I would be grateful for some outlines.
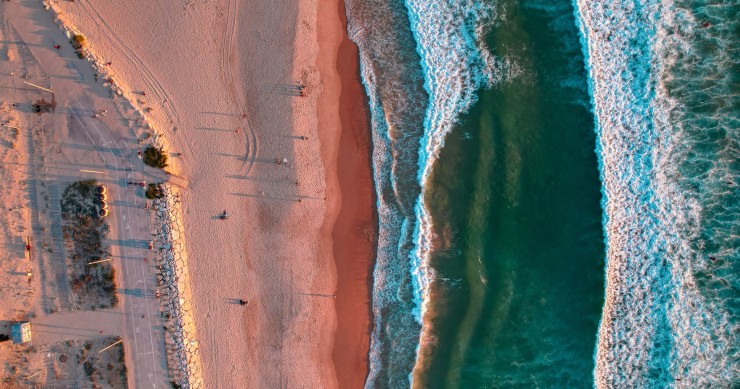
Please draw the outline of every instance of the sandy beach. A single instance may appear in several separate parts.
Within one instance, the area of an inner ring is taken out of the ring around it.
[[[357,49],[346,37],[341,1],[192,1],[174,4],[80,0],[56,3],[62,18],[85,34],[95,54],[108,65],[115,83],[154,109],[145,115],[180,158],[172,158],[169,170],[181,180],[184,227],[192,295],[191,303],[206,388],[256,387],[361,387],[367,373],[367,351],[369,344],[369,288],[376,224],[370,169],[368,119],[358,72]],[[223,210],[229,210],[229,220],[217,218]],[[247,306],[238,305],[238,299],[250,300]]]

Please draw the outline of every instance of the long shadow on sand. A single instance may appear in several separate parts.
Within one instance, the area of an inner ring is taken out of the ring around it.
[[[276,179],[266,178],[254,177],[238,175],[225,175],[226,178],[241,180],[256,181],[260,182],[281,183],[289,183],[294,184],[294,181],[289,179]]]

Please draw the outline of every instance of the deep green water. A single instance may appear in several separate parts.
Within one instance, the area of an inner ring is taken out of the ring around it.
[[[437,273],[430,310],[435,314],[430,326],[435,339],[423,358],[414,380],[415,387],[436,388],[549,387],[575,388],[592,386],[597,329],[603,301],[604,285],[604,250],[593,115],[589,111],[585,71],[570,1],[546,1],[547,9],[531,1],[508,1],[501,9],[506,12],[506,20],[493,27],[487,42],[492,52],[511,55],[522,68],[522,74],[510,82],[479,93],[479,102],[462,118],[460,126],[449,135],[426,192],[439,240],[439,248],[431,262]]]

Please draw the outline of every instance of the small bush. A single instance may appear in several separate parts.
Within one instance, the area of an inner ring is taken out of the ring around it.
[[[148,146],[145,150],[143,154],[143,159],[144,163],[150,166],[159,168],[161,169],[167,166],[167,156],[161,148],[157,148],[152,146]]]
[[[158,199],[163,197],[164,195],[160,184],[158,183],[150,183],[147,188],[145,192],[145,194],[146,198],[151,199]]]
[[[96,370],[92,362],[88,361],[83,364],[83,366],[85,374],[90,378],[95,371]]]
[[[111,268],[105,268],[101,271],[103,280],[107,281],[108,282],[113,283],[113,282],[115,278],[115,269]]]
[[[79,34],[75,34],[72,38],[72,44],[75,49],[80,50],[85,47],[86,43],[86,39],[83,35]]]
[[[170,384],[172,389],[181,389],[181,385],[175,382],[176,381],[171,381]]]

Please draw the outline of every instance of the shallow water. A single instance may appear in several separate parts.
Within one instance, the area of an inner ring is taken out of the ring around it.
[[[603,242],[597,162],[594,147],[593,115],[589,112],[585,70],[579,64],[580,48],[570,2],[523,2],[500,4],[497,10],[506,15],[486,37],[493,54],[506,52],[522,71],[517,77],[481,92],[479,101],[447,139],[425,192],[438,239],[431,262],[435,275],[427,324],[430,336],[425,339],[414,378],[415,387],[586,387],[591,386],[596,332],[603,300]]]

